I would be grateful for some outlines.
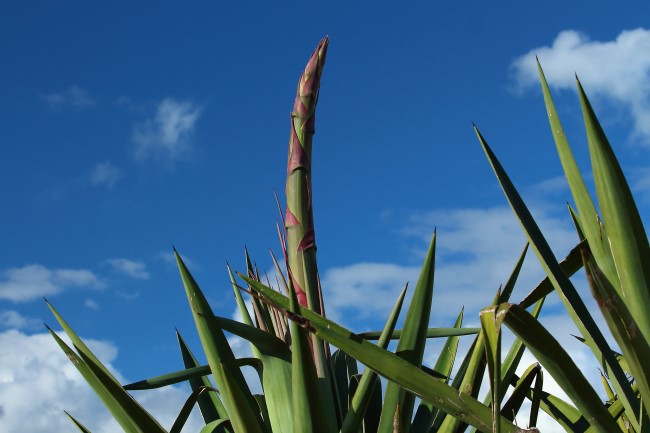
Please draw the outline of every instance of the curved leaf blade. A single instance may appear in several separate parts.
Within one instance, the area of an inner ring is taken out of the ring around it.
[[[308,309],[300,308],[300,315],[298,319],[309,325],[311,330],[320,338],[339,348],[389,380],[397,383],[405,389],[423,399],[428,400],[447,413],[460,418],[465,422],[476,427],[484,433],[490,433],[492,421],[490,409],[473,398],[463,394],[459,394],[456,389],[439,381],[422,370],[394,354],[379,347],[361,338],[357,335],[335,323],[328,320]],[[286,297],[256,281],[239,274],[256,291],[270,302],[282,308],[288,308],[289,303]],[[502,433],[516,433],[517,426],[502,418],[501,423]]]

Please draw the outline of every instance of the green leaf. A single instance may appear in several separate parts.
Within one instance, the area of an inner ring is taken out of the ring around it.
[[[535,384],[532,393],[531,405],[529,421],[529,426],[536,426],[538,417],[541,400],[543,389],[543,372],[541,369],[535,380]]]
[[[453,381],[452,385],[461,392],[468,394],[477,399],[485,371],[486,362],[485,349],[485,337],[482,331],[476,338],[475,343],[466,356],[466,362],[464,361],[465,370],[461,369],[457,375],[458,379]],[[503,289],[499,288],[493,300],[492,305],[496,305],[500,303],[508,301],[513,291],[524,261],[528,248],[526,243]],[[439,433],[451,433],[464,430],[465,426],[458,418],[446,416],[439,428]],[[434,420],[434,426],[437,426],[437,420]]]
[[[510,420],[514,420],[525,399],[530,393],[530,389],[533,382],[542,371],[542,366],[536,363],[526,369],[521,377],[515,384],[512,393],[502,408],[501,413]],[[536,424],[528,424],[533,426]]]
[[[120,425],[128,433],[134,432],[161,433],[165,431],[151,415],[143,408],[123,389],[119,383],[54,308],[46,299],[47,305],[72,342],[77,352],[73,350],[55,333],[48,326],[48,330],[60,347],[79,371]]]
[[[477,335],[481,328],[428,328],[425,335],[427,339],[432,338],[442,338],[472,335]],[[369,340],[377,340],[381,334],[381,331],[370,331],[366,332],[360,333],[358,335],[363,338]],[[400,338],[402,334],[402,330],[394,330],[390,338],[391,340]]]
[[[284,341],[269,333],[261,331],[256,328],[252,328],[252,321],[233,274],[228,265],[228,271],[235,294],[236,300],[246,326],[255,330],[246,334],[242,333],[237,334],[250,342],[253,354],[262,361],[263,366],[261,378],[262,386],[266,395],[266,404],[270,423],[274,432],[293,432],[291,353],[287,345]],[[288,336],[288,328],[283,328],[283,335]],[[235,333],[234,327],[229,331]],[[227,320],[222,324],[227,325]]]
[[[556,381],[592,426],[596,427],[597,431],[604,433],[617,431],[618,426],[607,410],[603,407],[598,395],[585,378],[580,368],[576,366],[571,357],[544,327],[525,310],[516,304],[503,304],[483,311],[482,315],[492,310],[498,320],[505,324],[524,342],[526,346]]]
[[[127,433],[143,433],[153,432],[164,433],[165,431],[150,414],[134,400],[119,384],[112,376],[108,376],[105,372],[105,367],[88,356],[75,345],[72,345],[78,350],[78,354],[67,345],[58,335],[49,328],[47,329],[60,347],[100,398],[115,419]]]
[[[612,280],[618,280],[606,238],[602,236],[598,213],[589,193],[570,148],[552,99],[549,88],[540,64],[538,61],[537,66],[551,129],[559,156],[574,200],[577,207],[581,229],[589,243],[590,247],[597,259],[607,270],[608,277]]]
[[[223,429],[227,429],[232,427],[229,419],[221,419],[212,422],[206,425],[201,429],[199,433],[222,433]]]
[[[342,416],[345,418],[348,406],[349,384],[350,376],[355,373],[348,374],[348,366],[347,355],[343,352],[337,349],[332,356],[333,373],[332,376],[336,382],[336,389],[338,393],[338,399]]]
[[[211,369],[209,365],[202,365],[166,374],[124,385],[124,390],[145,390],[154,389],[206,376],[212,374]],[[238,367],[249,366],[254,368],[259,371],[262,367],[262,362],[256,358],[240,358],[235,360],[235,365]],[[209,381],[198,385],[201,386],[213,387]]]
[[[426,342],[426,334],[430,317],[434,278],[436,234],[434,233],[406,316],[401,336],[396,349],[396,355],[416,366],[421,366]],[[391,433],[395,427],[401,431],[406,431],[410,425],[414,409],[415,397],[397,384],[388,382],[386,389],[378,433]]]
[[[400,357],[361,338],[357,335],[335,323],[328,320],[308,309],[300,308],[300,316],[291,318],[299,321],[306,326],[320,338],[337,347],[389,380],[396,383],[423,399],[430,401],[447,413],[459,417],[465,422],[471,425],[477,426],[480,431],[487,433],[491,431],[492,418],[490,409],[473,398],[463,394],[459,394],[456,389],[441,382]],[[256,281],[247,278],[239,274],[255,290],[269,302],[287,310],[289,302],[286,297]],[[515,433],[517,427],[503,418],[501,424],[502,433]]]
[[[439,355],[434,368],[434,372],[441,376],[444,383],[448,383],[449,377],[452,371],[459,343],[459,336],[449,336]],[[428,433],[431,426],[439,411],[432,403],[422,400],[417,410],[411,427],[412,433]],[[462,308],[452,329],[461,329],[464,311]]]
[[[601,365],[610,375],[613,379],[613,385],[623,400],[627,410],[635,414],[639,413],[639,404],[634,395],[622,369],[612,354],[610,347],[570,280],[560,267],[551,249],[534,219],[500,163],[476,127],[475,131],[479,140],[508,200],[513,211],[524,231],[550,281],[557,292],[567,311]],[[634,425],[638,426],[637,419],[631,419]]]
[[[483,334],[485,338],[485,350],[490,381],[490,390],[492,402],[492,408],[493,424],[492,429],[493,433],[500,433],[500,423],[501,389],[501,327],[500,318],[497,314],[498,306],[496,308],[481,311],[480,318]]]
[[[643,401],[650,402],[650,366],[648,362],[650,358],[650,346],[642,334],[627,305],[621,298],[592,258],[585,252],[584,259],[587,272],[587,278],[593,294],[614,338],[623,352],[628,366],[638,386]]]
[[[193,391],[184,404],[180,412],[168,433],[180,433],[191,413],[194,406],[202,396],[215,392],[216,390],[206,387],[199,387]],[[222,424],[223,428],[220,430],[223,432],[232,431],[230,430],[226,430],[226,425]],[[217,419],[206,422],[206,425],[217,420]]]
[[[242,431],[254,433],[264,433],[264,426],[257,405],[236,363],[235,358],[223,332],[220,328],[205,297],[194,279],[176,251],[174,251],[183,283],[190,305],[199,336],[201,340],[207,359],[218,388],[221,392],[222,400],[230,419],[235,432]]]
[[[88,429],[82,424],[77,420],[70,414],[66,411],[63,412],[70,418],[70,419],[81,432],[86,433],[90,433],[92,432]]]
[[[612,255],[616,266],[616,273],[611,273],[595,252],[594,257],[609,281],[615,288],[618,286],[615,274],[620,281],[621,298],[625,299],[631,314],[646,340],[650,339],[650,266],[650,248],[642,221],[631,192],[621,168],[579,81],[577,81],[578,90],[586,128],[597,195],[602,213],[603,222],[611,248]]]
[[[224,406],[216,393],[204,393],[198,396],[198,400],[199,408],[206,425],[221,418],[227,418],[228,416]],[[178,331],[176,331],[176,334],[185,368],[188,369],[200,368],[197,360],[193,355]],[[195,392],[203,387],[208,388],[213,388],[213,385],[209,379],[202,374],[200,377],[195,377],[189,378],[191,388]],[[204,366],[207,367],[206,375],[210,373],[209,366]]]
[[[312,354],[310,336],[306,328],[308,324],[293,320],[290,325],[292,342],[292,384],[293,396],[292,403],[295,433],[314,433],[327,431],[327,424],[322,418],[324,414],[320,411],[321,407],[317,373]],[[289,314],[294,315],[299,314],[299,304],[295,292],[290,284],[290,292]],[[251,285],[253,280],[247,280]]]
[[[528,394],[529,394],[533,382],[541,372],[541,367],[538,363],[534,363],[526,369],[521,378],[516,382],[512,393],[506,403],[502,406],[501,413],[506,419],[514,420]],[[534,426],[534,424],[530,424],[529,425]]]
[[[343,421],[340,433],[357,433],[361,426],[362,420],[366,425],[366,431],[376,432],[378,427],[382,404],[381,399],[381,386],[377,374],[367,367],[355,387],[353,396],[350,402],[349,409]],[[406,285],[395,303],[378,341],[377,346],[383,349],[386,349],[397,322],[403,303],[407,288]],[[373,406],[374,402],[376,413],[372,410],[368,411],[367,409]]]
[[[581,251],[584,247],[585,243],[581,242],[574,247],[565,258],[560,261],[559,265],[564,274],[569,278],[582,268],[583,264],[581,255]],[[518,304],[524,308],[528,308],[555,290],[551,279],[547,276]]]

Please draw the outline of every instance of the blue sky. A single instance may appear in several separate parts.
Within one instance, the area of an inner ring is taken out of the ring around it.
[[[564,186],[531,61],[538,54],[553,90],[569,141],[587,174],[589,166],[573,74],[577,71],[629,176],[643,215],[647,215],[650,186],[650,50],[649,3],[634,0],[616,8],[611,2],[590,2],[589,8],[553,1],[544,6],[522,2],[411,2],[329,2],[318,5],[217,2],[115,2],[109,3],[73,2],[22,2],[5,7],[0,18],[2,73],[0,191],[4,200],[0,231],[4,247],[0,253],[0,382],[0,430],[11,431],[18,417],[29,416],[35,422],[21,431],[51,431],[52,423],[74,430],[60,414],[67,407],[98,431],[115,431],[88,391],[43,335],[42,322],[54,323],[41,299],[45,295],[85,338],[96,340],[97,348],[126,381],[179,369],[174,327],[199,351],[181,283],[171,257],[172,244],[189,260],[190,268],[220,314],[232,318],[235,309],[224,262],[242,270],[244,244],[262,269],[270,269],[269,247],[279,254],[275,223],[278,217],[273,191],[283,195],[289,120],[297,80],[313,48],[325,34],[331,37],[318,109],[314,147],[314,203],[318,257],[329,312],[355,330],[377,329],[405,281],[415,281],[428,240],[437,226],[439,251],[432,324],[447,326],[463,304],[470,324],[507,276],[525,242],[471,129],[475,121],[534,211],[559,257],[567,253],[575,239],[564,206],[570,195]],[[171,389],[145,397],[155,412],[181,401],[184,390]],[[50,384],[39,403],[55,421],[44,421],[26,395],[36,378]],[[541,275],[532,255],[515,297],[524,295]],[[567,321],[551,313],[547,322],[561,330]]]

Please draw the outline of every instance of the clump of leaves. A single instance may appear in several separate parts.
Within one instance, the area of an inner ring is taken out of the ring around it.
[[[648,243],[634,200],[617,161],[579,82],[578,87],[585,120],[601,217],[597,211],[566,140],[541,69],[540,75],[551,127],[577,210],[570,209],[580,243],[559,262],[499,161],[476,127],[477,136],[529,241],[548,276],[518,305],[509,302],[528,248],[524,248],[505,284],[496,291],[491,306],[481,311],[481,329],[462,328],[463,310],[451,328],[429,328],[435,271],[436,233],[431,242],[401,328],[395,330],[408,288],[403,288],[382,330],[357,334],[327,319],[318,272],[311,188],[312,151],[316,108],[328,45],[327,37],[318,44],[300,78],[291,119],[285,207],[278,229],[285,270],[271,254],[278,279],[272,283],[262,276],[246,252],[244,273],[227,270],[243,322],[216,316],[178,252],[174,251],[207,364],[202,366],[178,333],[183,369],[122,387],[48,302],[50,309],[72,342],[71,348],[52,330],[51,334],[126,432],[180,432],[194,406],[199,406],[205,425],[200,432],[323,433],[457,432],[470,431],[514,433],[535,431],[540,408],[570,432],[646,432],[650,427],[646,408],[650,392],[648,368],[650,333]],[[546,295],[556,290],[585,342],[599,360],[609,401],[604,404],[573,360],[537,319]],[[187,381],[193,390],[169,431],[162,427],[128,392],[165,386]],[[613,352],[569,278],[584,266],[592,291],[622,352]],[[524,350],[528,348],[571,399],[570,403],[543,391],[543,369],[535,362],[520,376],[516,375]],[[229,332],[250,342],[253,358],[237,358],[225,337]],[[434,366],[422,365],[426,344],[429,338],[446,338]],[[259,375],[263,394],[253,394],[240,368],[252,365]],[[520,428],[512,421],[526,399],[531,400],[528,429]],[[455,369],[460,336],[473,335],[473,344]],[[504,355],[500,337],[503,323],[518,337]],[[487,371],[491,390],[483,403],[478,400],[480,385]],[[67,415],[82,432],[90,431],[71,415]],[[394,353],[386,349],[391,339],[398,340]],[[383,391],[379,374],[388,380]],[[358,362],[367,368],[360,374]]]

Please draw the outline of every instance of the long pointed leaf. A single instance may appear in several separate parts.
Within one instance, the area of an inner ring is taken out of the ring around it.
[[[616,273],[620,279],[621,297],[625,299],[631,313],[646,341],[650,341],[650,266],[650,248],[642,221],[631,192],[621,168],[579,81],[577,81],[578,91],[583,111],[597,194],[607,235],[616,267]],[[594,253],[597,262],[613,286],[616,287],[616,281]]]
[[[174,251],[183,283],[192,312],[197,330],[206,354],[207,359],[219,390],[225,407],[235,431],[245,431],[253,433],[263,433],[263,423],[255,401],[246,383],[240,370],[235,366],[235,358],[223,332],[215,322],[213,313],[205,297],[179,255]]]
[[[592,292],[613,336],[625,355],[625,359],[639,388],[643,401],[650,402],[650,366],[648,362],[650,358],[650,346],[641,333],[638,326],[626,304],[621,298],[592,258],[585,254],[587,276]]]
[[[493,433],[500,433],[500,426],[501,386],[501,327],[500,318],[497,314],[498,306],[493,309],[487,310],[483,310],[480,315],[483,334],[485,337],[485,350],[489,376],[490,380],[490,390],[492,401],[492,408],[493,424],[492,429]]]
[[[610,372],[615,386],[627,408],[633,413],[639,413],[639,406],[622,369],[612,354],[610,347],[570,280],[560,267],[551,249],[534,219],[500,163],[476,127],[475,128],[476,134],[497,177],[514,213],[523,229],[541,264],[573,321],[580,332],[585,337],[586,342],[605,370]]]
[[[459,336],[449,336],[439,355],[433,370],[443,378],[444,383],[448,383],[453,367],[459,342]],[[426,401],[422,401],[417,410],[411,428],[413,433],[427,433],[432,425],[435,418],[438,414],[439,410],[431,403]],[[462,308],[452,329],[459,329],[462,325],[464,311]]]
[[[426,343],[426,334],[430,317],[434,278],[436,234],[434,233],[406,316],[401,336],[396,349],[396,354],[408,362],[417,366],[421,365]],[[378,433],[391,433],[395,427],[402,431],[406,431],[411,422],[416,397],[394,383],[388,383],[386,389]]]
[[[479,430],[485,433],[490,433],[492,421],[490,409],[473,398],[463,394],[459,394],[456,389],[439,381],[422,370],[398,356],[375,345],[361,338],[357,335],[335,323],[307,309],[300,308],[300,316],[292,318],[300,321],[320,338],[339,348],[389,380],[398,384],[423,399],[430,401],[447,413],[460,417],[464,421],[471,425],[477,426]],[[279,293],[263,285],[240,274],[240,277],[247,281],[255,291],[272,303],[283,309],[288,309],[289,300]],[[503,418],[501,424],[502,433],[515,433],[517,427]]]
[[[198,396],[198,402],[199,408],[206,425],[221,418],[227,418],[227,413],[219,397],[213,393],[204,393]],[[176,333],[184,365],[186,369],[190,369],[199,367],[198,361],[193,355],[178,331]],[[202,387],[208,388],[212,388],[213,386],[209,379],[203,375],[189,379],[191,389],[195,392]],[[208,370],[209,373],[209,365]]]
[[[369,368],[365,370],[360,379],[350,403],[349,411],[345,417],[340,432],[343,433],[357,433],[360,427],[367,409],[376,394],[375,390],[381,387],[377,374]],[[407,288],[408,287],[404,287],[392,309],[378,342],[377,345],[383,349],[387,347],[397,322],[403,303]],[[377,431],[372,429],[369,431]],[[376,420],[379,421],[379,416]]]
[[[442,338],[463,336],[470,335],[474,335],[479,334],[480,328],[428,328],[426,331],[426,338]],[[360,333],[358,335],[363,338],[369,340],[377,340],[381,334],[382,331],[370,331],[366,332]],[[390,338],[392,340],[401,338],[402,330],[394,330]]]
[[[138,433],[139,432],[163,433],[165,431],[152,416],[123,389],[119,383],[58,313],[51,304],[46,303],[70,338],[77,352],[70,348],[58,335],[48,328],[50,333],[61,348],[92,388],[125,431]]]
[[[290,328],[292,341],[292,386],[293,396],[292,403],[294,422],[294,433],[308,433],[325,432],[327,424],[323,422],[320,410],[320,399],[316,367],[312,357],[310,336],[307,330],[296,321],[292,320]],[[289,310],[291,314],[298,314],[299,303],[295,291],[290,289],[290,299]]]
[[[559,156],[574,200],[577,207],[581,228],[589,243],[591,249],[599,262],[607,269],[606,273],[611,281],[616,280],[618,285],[618,279],[606,240],[602,236],[597,210],[592,200],[569,145],[557,112],[545,77],[541,66],[538,61],[537,66],[551,129]]]
[[[88,429],[81,423],[70,414],[66,411],[63,411],[81,432],[86,433],[93,433]]]
[[[492,308],[496,317],[505,324],[525,343],[527,347],[562,388],[588,420],[600,433],[611,433],[618,429],[617,424],[606,409],[601,405],[599,396],[585,378],[580,368],[576,366],[571,357],[547,330],[525,310],[516,304],[503,304]]]

